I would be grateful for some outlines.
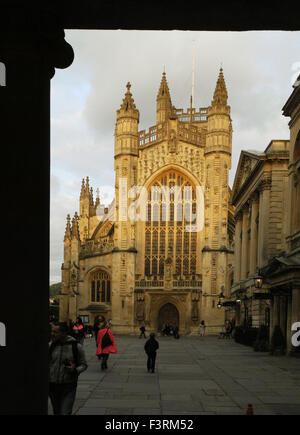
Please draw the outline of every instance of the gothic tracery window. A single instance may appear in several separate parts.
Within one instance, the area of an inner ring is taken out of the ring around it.
[[[145,275],[164,275],[164,263],[166,258],[170,257],[173,262],[173,270],[176,275],[195,275],[196,269],[197,233],[187,231],[187,226],[193,223],[193,217],[196,216],[196,191],[195,187],[187,177],[175,170],[169,170],[156,178],[148,189],[148,203],[147,218],[145,230]]]
[[[110,278],[107,272],[99,270],[92,273],[90,279],[90,298],[91,302],[100,303],[100,302],[111,303],[111,287]]]

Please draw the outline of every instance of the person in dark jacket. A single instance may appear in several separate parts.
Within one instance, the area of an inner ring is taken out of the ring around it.
[[[159,349],[159,344],[157,340],[155,338],[155,334],[151,333],[149,338],[145,344],[144,348],[146,353],[148,357],[147,362],[147,367],[149,373],[151,371],[153,374],[155,371],[156,351]]]
[[[140,329],[140,334],[139,338],[142,338],[143,335],[145,339],[146,337],[145,333],[146,329],[145,331],[145,326],[141,326]]]
[[[174,330],[173,335],[175,339],[179,339],[179,329],[177,325],[174,327]]]
[[[82,345],[83,345],[85,334],[84,326],[81,318],[79,317],[78,317],[75,322],[72,329],[73,331],[73,337]]]
[[[76,395],[78,376],[88,368],[83,348],[75,339],[68,334],[68,326],[64,323],[52,323],[51,328],[51,339],[49,343],[49,395],[52,405],[54,415],[71,415]]]

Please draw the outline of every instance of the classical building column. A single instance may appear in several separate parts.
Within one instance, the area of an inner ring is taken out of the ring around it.
[[[279,325],[279,321],[280,321],[279,317],[280,312],[279,311],[279,298],[281,298],[277,295],[274,295],[271,307],[270,326],[270,341],[272,336],[274,328],[277,325]]]
[[[2,242],[5,247],[6,264],[1,287],[6,290],[1,293],[0,319],[6,326],[6,347],[1,349],[0,391],[5,391],[0,400],[0,415],[47,414],[48,390],[49,292],[49,210],[50,176],[50,79],[54,76],[54,67],[63,68],[68,67],[73,61],[73,49],[64,39],[64,31],[57,24],[53,16],[42,7],[34,9],[14,7],[8,12],[5,20],[8,24],[5,30],[1,28],[0,48],[2,61],[5,65],[6,73],[6,86],[0,87],[0,134],[1,142],[5,148],[5,156],[2,160],[2,175],[3,179],[14,184],[15,196],[9,189],[2,189],[1,199],[5,205],[6,230],[2,233]]]
[[[235,218],[236,222],[235,229],[235,239],[234,260],[234,282],[237,283],[240,281],[241,277],[241,240],[242,220],[242,214],[240,213],[239,212]]]
[[[247,205],[243,208],[242,228],[242,232],[241,251],[241,277],[240,275],[241,280],[245,280],[247,278],[248,264],[248,241],[249,237],[248,232],[248,227],[249,209]]]
[[[296,191],[296,195],[295,211],[293,212],[295,216],[295,228],[294,226],[295,232],[296,232],[300,230],[300,170],[299,165],[298,163],[298,167],[295,168],[295,172],[293,181],[294,183],[294,187]]]
[[[250,257],[250,275],[254,275],[256,272],[257,262],[257,258],[258,236],[258,227],[257,222],[258,218],[259,198],[257,194],[256,194],[252,196],[251,201],[251,228],[250,251],[249,253]]]
[[[258,239],[258,267],[263,267],[267,263],[268,259],[268,238],[269,216],[270,190],[271,188],[271,179],[266,175],[261,182],[259,188],[259,216]]]
[[[285,296],[280,296],[279,299],[280,318],[279,320],[280,322],[280,327],[284,336],[286,337],[287,327],[287,297]]]

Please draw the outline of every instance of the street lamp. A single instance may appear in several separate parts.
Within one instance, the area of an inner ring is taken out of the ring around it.
[[[219,310],[222,306],[222,304],[219,298],[218,302],[217,307]]]
[[[254,277],[254,284],[255,288],[259,288],[258,289],[262,288],[263,281],[263,277],[258,274]]]
[[[237,295],[236,300],[237,303],[240,303],[241,301],[241,299],[239,295]]]
[[[259,269],[257,266],[256,273],[256,274],[253,279],[254,279],[254,284],[255,288],[259,288],[258,289],[262,288],[263,280],[263,275],[262,277],[259,273]]]

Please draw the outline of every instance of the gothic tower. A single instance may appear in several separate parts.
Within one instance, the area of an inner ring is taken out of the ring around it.
[[[206,145],[204,154],[205,158],[206,175],[205,190],[205,244],[203,251],[203,286],[208,294],[218,295],[223,287],[228,292],[229,290],[226,285],[226,272],[228,264],[228,204],[229,198],[228,175],[231,164],[231,146],[232,130],[230,114],[230,108],[227,104],[228,97],[222,67],[219,74],[211,105],[207,111],[207,134]],[[219,314],[217,310],[215,314]]]
[[[134,286],[136,245],[136,225],[133,219],[129,219],[130,207],[131,201],[129,197],[130,189],[137,185],[137,176],[139,137],[138,133],[139,113],[136,107],[130,91],[131,84],[127,82],[127,91],[120,108],[117,112],[117,116],[115,132],[115,151],[114,155],[115,161],[115,187],[116,219],[114,227],[114,238],[113,269],[120,271],[116,278],[112,277],[112,286],[113,290],[112,301],[112,313],[115,323],[127,324],[129,332],[134,324]]]

